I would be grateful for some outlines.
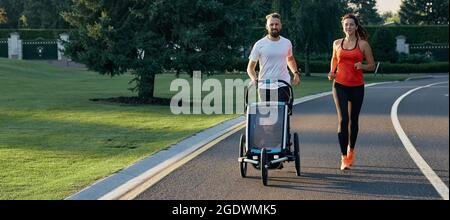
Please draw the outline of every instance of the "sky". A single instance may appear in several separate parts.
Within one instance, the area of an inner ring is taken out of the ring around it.
[[[400,9],[401,1],[402,0],[376,0],[377,2],[377,8],[379,13],[381,14],[388,11],[396,12]]]

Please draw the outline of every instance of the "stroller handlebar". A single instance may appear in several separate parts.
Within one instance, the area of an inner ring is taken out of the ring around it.
[[[293,104],[293,90],[291,85],[287,82],[283,80],[255,80],[254,83],[250,83],[247,88],[245,92],[245,108],[247,108],[248,104],[248,95],[249,89],[253,86],[259,86],[260,83],[262,83],[266,85],[272,85],[276,83],[280,83],[283,84],[288,87],[289,91],[289,102],[287,103],[286,104],[291,108]],[[282,87],[283,86],[279,86],[278,88]]]

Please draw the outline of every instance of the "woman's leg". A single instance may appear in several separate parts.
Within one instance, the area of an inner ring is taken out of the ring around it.
[[[353,91],[351,92],[350,99],[350,106],[349,110],[350,114],[350,149],[354,149],[356,142],[359,130],[359,117],[362,106],[362,105],[364,98],[364,86],[360,86],[358,87],[352,88]]]
[[[347,148],[349,140],[348,126],[349,122],[348,109],[348,95],[343,86],[337,83],[333,83],[333,96],[336,107],[338,119],[338,137],[342,155],[347,155]]]

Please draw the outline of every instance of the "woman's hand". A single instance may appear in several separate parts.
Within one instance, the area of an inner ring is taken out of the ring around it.
[[[363,69],[363,64],[360,62],[356,63],[354,64],[356,65],[354,65],[357,70],[359,70]]]
[[[334,79],[335,75],[335,73],[334,72],[330,72],[328,75],[328,78],[330,81]]]

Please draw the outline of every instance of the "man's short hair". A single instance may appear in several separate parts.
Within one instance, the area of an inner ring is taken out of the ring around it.
[[[281,15],[277,13],[272,13],[266,16],[266,20],[269,20],[271,18],[276,18],[281,20]]]

